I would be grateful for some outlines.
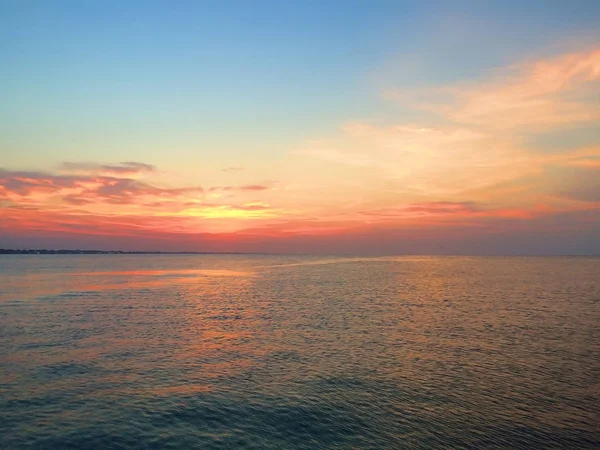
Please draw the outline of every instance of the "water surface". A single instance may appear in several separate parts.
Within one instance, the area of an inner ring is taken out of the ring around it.
[[[600,446],[600,258],[482,258],[448,257],[340,258],[212,255],[8,255],[0,258],[0,449],[132,448],[272,449],[441,448],[590,448]]]

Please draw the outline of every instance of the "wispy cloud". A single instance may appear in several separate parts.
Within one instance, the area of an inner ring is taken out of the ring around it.
[[[137,162],[124,162],[117,164],[101,164],[85,162],[65,162],[61,164],[60,169],[67,172],[101,175],[129,176],[143,174],[153,173],[157,172],[157,168],[153,165]]]
[[[387,98],[417,110],[429,112],[417,123],[400,123],[354,122],[343,126],[338,137],[316,141],[300,150],[300,154],[328,162],[377,172],[399,191],[416,194],[426,199],[471,197],[475,193],[483,195],[486,201],[517,204],[534,203],[540,181],[558,166],[569,166],[592,169],[598,166],[600,147],[582,149],[575,147],[551,154],[529,148],[527,136],[585,126],[590,127],[600,122],[600,105],[593,100],[600,94],[600,48],[586,51],[519,63],[486,73],[479,79],[459,84],[438,86],[409,92],[387,92]],[[506,190],[495,190],[498,186],[517,181],[521,186],[530,185],[524,196],[509,198]],[[560,177],[553,177],[558,187],[561,183]]]
[[[230,166],[232,167],[227,167],[223,169],[222,168],[223,172],[232,173],[240,172],[240,171],[244,170],[244,168],[240,166]]]
[[[532,158],[516,146],[510,138],[495,139],[484,133],[466,127],[444,126],[431,126],[408,124],[383,126],[366,123],[351,123],[344,127],[342,136],[316,148],[305,148],[301,152],[306,155],[334,163],[377,169],[389,179],[394,180],[405,189],[433,195],[449,195],[491,184],[528,173],[532,168],[527,162]]]
[[[457,202],[440,201],[436,202],[432,202],[416,203],[394,208],[379,209],[362,211],[359,213],[368,216],[407,218],[442,215],[451,214],[469,214],[480,210],[480,207],[474,202]]]
[[[229,186],[216,186],[208,188],[208,192],[214,192],[221,191],[225,192],[236,191],[264,191],[270,189],[270,186],[262,185],[255,184],[253,185]]]
[[[600,93],[600,48],[587,51],[521,63],[505,68],[493,71],[484,78],[475,82],[457,85],[436,87],[415,92],[389,91],[387,97],[405,102],[412,102],[415,107],[431,111],[450,121],[459,124],[481,127],[489,130],[538,132],[567,127],[573,127],[600,120],[600,105],[592,99]]]

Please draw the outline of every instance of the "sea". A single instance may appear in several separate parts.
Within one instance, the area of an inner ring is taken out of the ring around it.
[[[0,449],[336,449],[471,448],[475,449],[600,448],[600,257],[341,257],[248,255],[10,255],[0,256]]]

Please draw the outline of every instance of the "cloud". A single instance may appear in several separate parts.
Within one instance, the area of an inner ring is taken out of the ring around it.
[[[61,164],[60,169],[69,172],[94,174],[103,175],[128,176],[143,174],[153,173],[157,172],[157,168],[153,165],[137,162],[124,162],[117,164],[102,164],[82,162],[65,162]]]
[[[576,166],[558,167],[550,170],[545,181],[550,187],[551,191],[559,195],[579,201],[591,202],[600,204],[600,166],[593,165],[589,166],[584,165],[582,166]]]
[[[265,185],[244,185],[240,186],[217,186],[209,188],[207,192],[213,192],[222,191],[226,192],[231,191],[264,191],[270,189],[270,187]]]
[[[161,222],[184,232],[204,230],[221,230],[231,232],[238,230],[248,220],[265,220],[274,218],[284,212],[279,208],[275,208],[266,203],[257,201],[249,202],[239,201],[245,191],[255,193],[267,190],[268,186],[253,184],[212,188],[208,191],[227,191],[229,202],[206,202],[206,191],[200,186],[165,186],[149,179],[139,179],[138,174],[150,175],[156,171],[149,166],[139,163],[123,163],[121,173],[116,175],[105,175],[110,171],[115,172],[116,165],[85,165],[67,166],[73,171],[68,174],[32,171],[14,171],[0,168],[0,207],[5,218],[12,217],[14,227],[25,229],[37,222],[36,218],[61,217],[62,222],[54,228],[66,231],[67,229],[85,231],[92,217],[135,217],[122,226],[133,226],[137,222],[145,222],[148,218],[159,217]]]
[[[474,212],[481,209],[477,206],[475,202],[453,202],[442,201],[438,202],[431,202],[416,204],[411,204],[405,209],[410,212],[441,214],[461,212]]]
[[[600,48],[570,54],[524,62],[486,73],[482,78],[466,83],[434,87],[410,92],[395,91],[388,96],[421,113],[419,122],[386,123],[361,121],[345,124],[337,136],[319,140],[300,149],[297,153],[330,163],[360,170],[370,177],[370,182],[413,197],[418,196],[427,200],[471,198],[475,191],[482,197],[475,200],[518,204],[532,201],[540,182],[552,167],[557,165],[593,168],[600,164],[600,148],[584,149],[566,147],[555,154],[546,153],[538,148],[530,149],[526,138],[537,134],[600,123],[600,105],[593,100],[600,94]],[[524,196],[508,198],[508,192],[494,189],[517,180],[524,191]]]
[[[241,186],[237,189],[244,191],[262,191],[267,190],[270,188],[268,186],[262,185],[243,185],[245,186]]]
[[[481,205],[475,202],[452,202],[442,201],[440,202],[429,202],[410,204],[394,208],[369,210],[361,211],[360,214],[370,218],[369,223],[386,223],[390,222],[407,224],[419,222],[425,224],[443,223],[447,224],[454,223],[458,220],[463,226],[469,227],[481,220],[506,218],[515,219],[526,219],[556,212],[555,210],[544,205],[537,205],[533,207],[497,207]]]
[[[415,203],[395,208],[380,209],[361,211],[360,214],[367,216],[387,217],[398,218],[406,218],[430,216],[435,215],[458,214],[472,213],[480,210],[480,207],[474,202],[457,202],[440,201],[434,202]]]
[[[404,101],[415,101],[414,107],[434,112],[446,119],[458,124],[481,127],[491,130],[534,132],[570,128],[600,120],[600,105],[592,100],[600,91],[600,48],[589,51],[562,55],[552,58],[526,62],[491,72],[491,75],[475,83],[426,89],[416,93],[389,92],[388,97]]]
[[[91,200],[80,195],[65,195],[62,197],[62,201],[68,204],[73,205],[79,206],[94,203],[93,200]]]
[[[163,188],[154,186],[137,180],[129,179],[110,179],[93,189],[88,190],[87,193],[97,197],[105,199],[112,203],[135,203],[140,196],[147,196],[163,198],[170,198],[183,196],[196,195],[203,193],[203,189],[199,187],[171,188]]]
[[[600,151],[598,156],[586,158],[581,158],[572,160],[567,163],[569,166],[585,168],[592,169],[600,169]]]
[[[62,189],[80,187],[87,178],[83,178],[74,176],[54,175],[42,172],[28,171],[11,171],[0,168],[0,192],[18,194],[16,195],[26,196],[36,192],[46,192],[50,193],[58,191]]]
[[[475,130],[460,126],[428,126],[412,124],[391,125],[387,126],[354,122],[343,127],[341,136],[326,142],[320,142],[318,147],[305,147],[299,153],[333,163],[375,170],[390,180],[395,180],[402,190],[432,195],[446,196],[493,184],[528,173],[534,168],[527,162],[532,158],[520,149],[508,138],[496,138]]]
[[[4,197],[22,197],[19,201],[25,201],[24,197],[35,198],[42,203],[52,198],[61,200],[68,204],[75,205],[90,204],[96,202],[104,202],[114,204],[132,204],[138,202],[139,197],[171,198],[203,194],[203,189],[198,186],[171,188],[158,186],[135,179],[122,176],[114,176],[83,174],[71,175],[59,175],[45,172],[23,171],[11,171],[0,168],[0,195]]]
[[[229,173],[233,173],[238,172],[244,170],[244,168],[240,166],[230,166],[232,167],[227,167],[222,169],[222,171]]]

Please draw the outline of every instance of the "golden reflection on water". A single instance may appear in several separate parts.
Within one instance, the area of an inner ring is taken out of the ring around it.
[[[232,311],[232,305],[226,293],[248,291],[256,272],[245,270],[210,269],[74,271],[67,277],[57,277],[52,274],[33,274],[20,280],[11,279],[13,288],[26,289],[29,297],[48,299],[40,305],[42,310],[53,310],[56,301],[68,302],[75,313],[75,327],[80,335],[74,340],[68,353],[42,342],[26,351],[9,355],[5,361],[15,364],[30,365],[33,357],[36,365],[52,367],[58,372],[71,370],[75,376],[89,365],[97,372],[96,376],[106,388],[99,391],[107,394],[119,392],[124,393],[161,396],[207,392],[212,389],[206,380],[242,373],[251,366],[255,357],[252,341],[257,325],[253,320],[254,312],[246,308],[242,316]],[[174,367],[183,368],[182,375],[164,380],[142,374],[148,361],[160,357]],[[15,374],[8,378],[26,384],[31,383]],[[52,384],[59,390],[66,386],[57,381]],[[227,358],[222,356],[235,353],[246,356]],[[141,292],[153,292],[145,301]],[[103,331],[110,327],[115,331],[109,336]],[[139,326],[145,323],[156,328],[144,329]],[[238,329],[243,320],[244,332]],[[55,295],[61,300],[49,300]],[[111,292],[118,296],[112,300]],[[68,365],[77,365],[72,370]],[[220,279],[232,280],[224,283]],[[162,291],[165,295],[155,296]]]
[[[37,298],[46,296],[67,295],[76,296],[85,292],[101,293],[102,291],[147,288],[158,288],[173,285],[183,285],[197,283],[212,283],[206,278],[231,277],[248,277],[255,276],[255,272],[247,271],[216,269],[196,270],[144,270],[71,272],[66,276],[60,273],[52,274],[29,274],[25,277],[11,277],[11,289],[25,298]]]
[[[153,276],[157,277],[177,275],[191,275],[214,276],[250,276],[254,272],[234,270],[214,269],[200,269],[178,270],[169,270],[163,269],[161,270],[133,270],[111,271],[99,272],[101,271],[81,272],[75,272],[70,275],[77,276],[91,276],[95,277],[102,276]]]

